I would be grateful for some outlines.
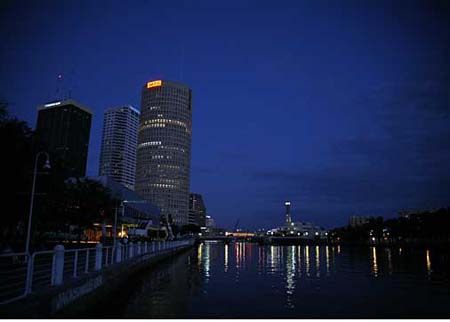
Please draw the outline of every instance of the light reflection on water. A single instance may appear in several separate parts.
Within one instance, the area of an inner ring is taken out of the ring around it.
[[[294,305],[291,297],[295,289],[295,265],[296,267],[295,258],[295,246],[288,246],[287,250],[286,283],[286,306],[289,308],[294,308]]]
[[[316,277],[320,277],[320,247],[318,246],[316,246],[315,254],[316,260]]]
[[[227,272],[228,270],[228,259],[229,261],[228,256],[229,258],[228,252],[228,248],[229,248],[228,244],[225,244],[224,262],[225,262],[224,266],[224,271]]]
[[[378,269],[377,260],[376,247],[371,247],[372,249],[372,271],[374,276],[377,277],[378,275]]]
[[[261,246],[241,242],[228,245],[206,242],[191,251],[172,260],[144,276],[133,288],[132,294],[123,298],[125,309],[113,317],[139,317],[143,318],[160,317],[196,318],[209,317],[258,317],[262,318],[291,317],[432,317],[450,317],[450,306],[442,303],[450,304],[449,285],[447,278],[448,256],[427,250],[407,251],[400,252],[387,248],[365,247],[360,248],[327,246]]]
[[[329,246],[325,246],[326,252],[326,268],[327,276],[329,276],[330,272],[330,261],[329,250]]]
[[[205,252],[203,258],[204,263],[205,281],[207,282],[209,281],[210,273],[210,257],[211,245],[210,243],[206,243],[205,246]]]
[[[309,250],[309,246],[305,246],[305,259],[306,269],[306,273],[309,278],[310,275],[310,259]]]

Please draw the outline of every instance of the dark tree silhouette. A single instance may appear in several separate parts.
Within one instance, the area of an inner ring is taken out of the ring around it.
[[[0,163],[1,182],[3,188],[1,217],[2,223],[0,233],[0,246],[4,246],[8,245],[18,251],[22,249],[25,237],[25,228],[27,224],[27,216],[29,208],[31,179],[33,165],[32,148],[32,131],[25,122],[9,116],[6,102],[0,102],[0,145],[3,151]]]
[[[114,208],[118,201],[112,197],[111,191],[95,180],[83,179],[69,179],[63,184],[63,189],[54,191],[50,193],[47,203],[45,203],[40,220],[40,230],[60,230],[70,225],[76,226],[79,233],[79,239],[83,231],[95,222],[107,222],[112,223],[114,216]]]

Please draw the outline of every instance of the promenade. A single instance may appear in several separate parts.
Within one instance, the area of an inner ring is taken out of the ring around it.
[[[125,279],[137,269],[188,248],[194,244],[194,239],[188,238],[173,241],[141,242],[105,247],[99,243],[94,248],[73,249],[65,250],[63,245],[57,245],[53,250],[36,252],[32,254],[18,253],[4,255],[0,256],[0,316],[5,317],[39,317],[52,315],[67,309],[67,306],[76,306],[75,302],[99,291],[105,293],[119,285],[121,279]]]

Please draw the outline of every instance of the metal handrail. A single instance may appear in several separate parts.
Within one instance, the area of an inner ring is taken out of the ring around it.
[[[41,289],[60,285],[67,281],[79,278],[83,275],[93,272],[98,271],[115,264],[124,264],[141,256],[150,254],[157,255],[172,249],[192,243],[192,240],[181,240],[161,242],[161,241],[129,243],[124,245],[108,246],[104,247],[100,244],[93,248],[65,249],[60,245],[56,246],[54,250],[40,251],[35,252],[29,255],[24,252],[20,253],[0,254],[0,283],[2,287],[0,290],[0,305],[7,304],[27,296],[32,293]],[[2,261],[11,266],[3,270]],[[7,296],[12,293],[11,288],[17,290],[14,296]],[[23,285],[23,289],[19,287],[21,285]]]

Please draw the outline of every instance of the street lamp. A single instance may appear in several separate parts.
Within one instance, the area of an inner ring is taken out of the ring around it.
[[[32,217],[33,209],[34,197],[36,178],[37,170],[37,166],[39,158],[42,154],[46,156],[46,160],[43,167],[45,169],[50,169],[51,167],[50,168],[49,156],[47,152],[41,151],[36,156],[34,168],[33,179],[31,195],[30,207],[28,223],[27,236],[25,248],[25,251],[26,255],[29,255],[29,250],[31,234],[31,229]]]
[[[113,227],[114,233],[114,239],[113,243],[115,247],[116,244],[117,227],[118,217],[118,211],[119,205],[117,205],[115,209],[114,228]],[[127,200],[123,200],[121,201],[122,213],[122,218],[124,217],[125,213],[125,203],[131,202]],[[123,226],[122,224],[121,235],[120,237],[124,238],[123,237]],[[122,220],[123,222],[123,219]]]
[[[114,247],[116,247],[116,243],[117,227],[117,220],[118,222],[117,214],[119,206],[119,204],[118,203],[115,209],[114,227],[113,229],[114,231],[113,243]],[[128,202],[125,200],[124,199],[121,203],[122,209],[122,218],[124,214],[124,202]],[[122,232],[121,236],[122,235],[121,237],[123,237],[123,234]],[[123,232],[123,228],[122,231]]]

